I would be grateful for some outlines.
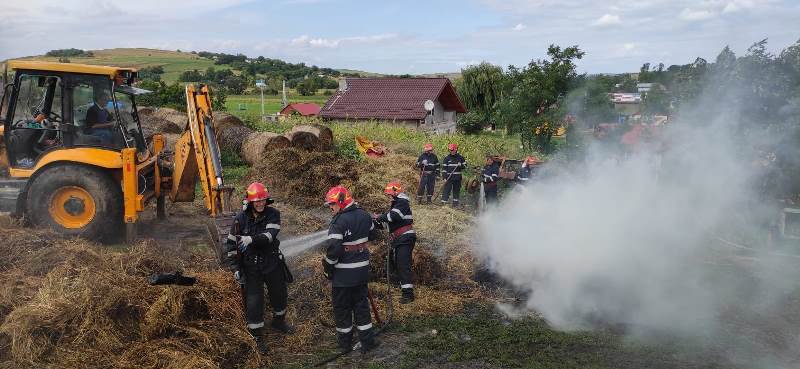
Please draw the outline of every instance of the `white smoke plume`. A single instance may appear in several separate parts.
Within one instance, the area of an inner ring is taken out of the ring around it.
[[[483,257],[490,269],[528,295],[522,308],[538,312],[557,329],[589,329],[601,326],[625,326],[628,333],[653,337],[667,332],[670,336],[701,338],[719,346],[736,345],[722,348],[733,361],[749,366],[778,367],[791,360],[784,351],[796,348],[799,329],[777,330],[771,339],[757,327],[748,331],[754,335],[746,338],[736,337],[750,323],[730,318],[780,316],[781,304],[800,288],[800,259],[764,245],[768,229],[777,221],[780,209],[763,196],[759,186],[764,170],[753,136],[742,136],[735,105],[708,121],[693,121],[689,112],[663,130],[660,138],[632,153],[612,152],[600,146],[589,148],[585,163],[565,170],[562,163],[545,167],[543,175],[524,191],[516,191],[480,218],[476,252]],[[771,351],[773,356],[753,358],[763,351]],[[761,339],[780,341],[772,347]]]

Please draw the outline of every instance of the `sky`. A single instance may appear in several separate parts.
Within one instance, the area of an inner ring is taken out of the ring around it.
[[[64,48],[95,49],[135,47],[240,53],[253,57],[262,56],[326,67],[396,74],[413,74],[459,72],[463,67],[485,61],[504,66],[521,66],[545,56],[548,45],[578,46],[587,53],[579,65],[579,71],[590,73],[636,72],[643,63],[687,64],[699,56],[711,60],[728,44],[737,54],[743,54],[751,43],[767,38],[772,51],[777,52],[800,39],[800,0],[514,0],[412,1],[298,0],[179,0],[3,0],[0,6],[0,59],[42,54],[50,50]]]

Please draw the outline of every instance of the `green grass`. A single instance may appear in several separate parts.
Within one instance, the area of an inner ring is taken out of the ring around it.
[[[258,119],[261,113],[261,98],[259,94],[253,95],[229,95],[226,99],[226,107],[227,111],[242,118]],[[325,96],[320,93],[316,95],[308,96],[301,96],[292,90],[287,94],[287,98],[290,103],[305,102],[315,103],[321,106],[327,102],[329,96]],[[281,111],[281,95],[264,95],[264,105],[266,114],[273,114]]]
[[[118,48],[116,49],[93,50],[94,57],[70,57],[70,62],[86,64],[141,68],[149,66],[162,66],[166,72],[162,75],[162,80],[168,83],[174,82],[182,72],[195,69],[204,71],[211,66],[217,69],[228,69],[227,65],[214,65],[214,61],[186,52],[136,48]],[[58,61],[57,57],[34,56],[29,59],[47,61]]]
[[[492,366],[508,368],[561,368],[565,369],[586,368],[692,368],[719,367],[696,357],[698,352],[684,354],[684,347],[668,344],[645,345],[632,343],[618,336],[589,332],[562,332],[551,329],[543,320],[530,318],[516,320],[506,320],[489,311],[482,311],[474,318],[462,316],[422,318],[403,325],[400,329],[413,337],[409,342],[409,347],[402,359],[402,368],[415,368],[423,363],[438,362],[483,362]]]

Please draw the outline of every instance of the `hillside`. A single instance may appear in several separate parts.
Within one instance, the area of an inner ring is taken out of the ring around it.
[[[162,76],[163,80],[168,83],[176,81],[181,73],[188,70],[205,70],[211,66],[217,69],[229,69],[230,65],[216,65],[213,60],[201,57],[196,54],[186,52],[141,48],[116,48],[112,49],[92,50],[94,57],[69,57],[71,62],[76,63],[142,68],[152,66],[162,66],[165,72]],[[339,69],[340,73],[351,74],[357,74],[367,77],[381,76],[380,74],[362,71],[346,69]],[[58,57],[48,57],[39,55],[21,58],[19,59],[27,59],[47,61],[58,61]]]
[[[188,52],[182,52],[140,48],[117,48],[113,49],[93,50],[94,57],[69,57],[71,62],[78,63],[141,68],[151,66],[162,66],[165,72],[161,78],[166,82],[174,82],[183,71],[196,69],[204,70],[211,66],[220,69],[228,69],[226,65],[214,65],[213,61]],[[24,59],[50,61],[58,61],[58,57],[33,56]]]

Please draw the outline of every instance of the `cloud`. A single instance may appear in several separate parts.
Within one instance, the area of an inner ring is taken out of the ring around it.
[[[313,48],[338,48],[343,43],[373,43],[396,38],[397,34],[378,34],[380,35],[358,36],[331,39],[327,38],[313,38],[307,35],[303,35],[290,40],[289,45],[296,47]]]
[[[702,21],[714,18],[718,15],[710,10],[702,10],[696,9],[684,8],[679,15],[679,19],[686,21]]]
[[[513,27],[514,32],[515,31],[521,31],[527,28],[527,26],[521,23],[520,23]]]
[[[604,27],[611,26],[621,25],[622,23],[621,18],[617,15],[605,14],[602,16],[593,23],[594,26]]]

